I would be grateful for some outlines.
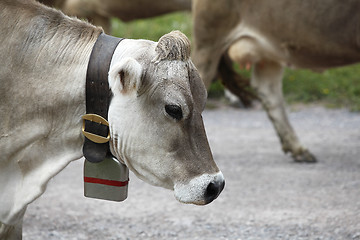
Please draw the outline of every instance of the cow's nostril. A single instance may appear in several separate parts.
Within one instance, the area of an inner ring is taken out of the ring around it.
[[[218,197],[221,192],[224,188],[225,184],[225,181],[223,180],[219,181],[210,182],[206,189],[205,194],[205,198],[206,204],[210,203],[211,202]]]

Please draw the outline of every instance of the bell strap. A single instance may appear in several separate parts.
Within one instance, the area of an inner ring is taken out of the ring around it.
[[[108,117],[108,111],[112,95],[108,82],[108,74],[112,57],[117,45],[124,39],[115,37],[102,33],[101,32],[92,50],[87,70],[86,81],[86,115],[83,116],[83,131],[85,138],[83,149],[84,157],[91,162],[101,162],[106,156],[111,155],[110,151],[109,142],[110,137],[109,128],[107,121]]]

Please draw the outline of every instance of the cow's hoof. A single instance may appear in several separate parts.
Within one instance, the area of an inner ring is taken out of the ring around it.
[[[292,156],[295,162],[310,163],[316,163],[317,161],[316,157],[307,150],[304,150],[299,153],[295,154]]]

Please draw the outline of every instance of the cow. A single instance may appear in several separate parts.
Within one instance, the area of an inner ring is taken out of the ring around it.
[[[217,1],[203,0],[193,0],[192,10],[193,18],[193,61],[208,89],[219,70],[231,78],[223,78],[224,84],[236,93],[245,92],[238,87],[246,88],[250,86],[254,89],[256,97],[260,100],[275,128],[281,142],[283,151],[291,154],[294,160],[298,162],[316,162],[315,156],[301,144],[292,127],[287,117],[282,90],[282,80],[284,67],[305,68],[320,71],[330,68],[352,64],[360,61],[360,0],[350,0],[345,3],[339,0],[316,1],[306,0],[301,1],[281,0],[276,1],[260,0],[253,1],[245,0],[221,0]],[[231,73],[228,62],[241,65],[252,63],[252,70],[250,82],[247,82],[242,78]]]
[[[102,26],[106,33],[111,33],[111,27],[110,20],[113,16],[126,22],[137,19],[153,17],[160,15],[178,11],[191,11],[191,0],[169,0],[165,1],[161,0],[150,1],[146,0],[134,0],[130,1],[126,0],[52,0],[38,0],[41,2],[49,6],[53,6],[61,10],[66,14],[71,16],[75,16],[88,19],[92,23],[98,26]]]
[[[82,134],[82,116],[86,113],[85,86],[88,64],[93,47],[102,33],[102,29],[77,19],[69,17],[58,11],[33,0],[1,0],[0,5],[0,94],[2,98],[0,105],[0,239],[21,239],[22,221],[27,205],[32,202],[44,192],[48,181],[74,160],[83,158],[82,146],[85,140]],[[177,30],[161,37],[158,42],[139,40],[124,39],[117,46],[112,55],[107,80],[112,96],[108,112],[110,146],[111,154],[123,163],[141,179],[153,185],[173,190],[175,198],[180,202],[201,205],[208,204],[218,196],[224,187],[224,177],[214,161],[207,139],[201,115],[205,105],[207,93],[203,83],[195,67],[190,59],[190,43],[186,36]]]

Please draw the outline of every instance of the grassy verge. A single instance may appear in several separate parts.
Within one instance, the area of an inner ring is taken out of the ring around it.
[[[360,111],[360,65],[355,65],[346,67],[328,70],[322,73],[315,73],[308,70],[293,70],[287,69],[285,73],[283,85],[284,93],[286,100],[291,103],[298,103],[296,102],[309,103],[320,102],[329,107],[345,107],[355,111]],[[186,34],[191,40],[191,17],[190,13],[175,13],[145,20],[137,20],[126,24],[116,19],[112,19],[113,35],[121,37],[139,39],[148,39],[156,41],[164,34],[174,30],[179,30]],[[223,95],[223,87],[217,81],[211,88],[209,96],[217,97]],[[248,71],[240,70],[241,74],[250,75]]]
[[[303,102],[307,103],[316,102],[322,102],[329,107],[345,107],[355,111],[360,111],[360,65],[354,65],[345,67],[328,70],[321,73],[315,73],[308,70],[287,70],[284,79],[283,87],[286,99],[290,102]]]

